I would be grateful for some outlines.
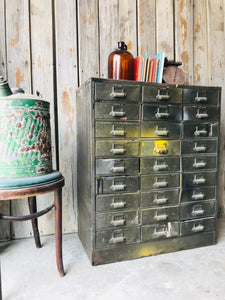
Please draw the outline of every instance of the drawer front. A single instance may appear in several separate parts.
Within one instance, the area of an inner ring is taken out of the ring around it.
[[[97,194],[104,194],[126,192],[135,192],[139,190],[140,190],[140,180],[139,176],[119,176],[117,177],[105,177],[97,178],[96,183],[96,190]]]
[[[180,190],[178,189],[174,189],[176,190],[163,190],[159,191],[143,192],[141,194],[141,207],[161,206],[170,205],[174,205],[179,203],[179,198]]]
[[[210,171],[208,172],[201,172],[187,173],[183,173],[183,187],[188,187],[193,188],[204,186],[211,186],[216,185],[216,175],[217,175],[216,171]]]
[[[96,233],[96,248],[109,247],[111,247],[123,244],[138,242],[140,242],[141,239],[140,234],[140,227],[135,227],[131,228],[117,229],[112,230],[100,231]]]
[[[217,139],[202,139],[198,141],[194,140],[187,140],[181,141],[181,153],[184,154],[195,154],[212,153],[216,153],[217,151]]]
[[[124,101],[133,101],[137,102],[141,101],[141,86],[137,85],[121,84],[101,83],[96,83],[95,86],[95,99],[98,100],[106,100],[119,101],[123,102]]]
[[[219,112],[219,108],[214,106],[191,106],[184,106],[183,110],[184,120],[185,121],[209,121],[217,121],[219,118],[220,117]]]
[[[95,136],[98,137],[122,138],[126,138],[139,137],[139,124],[137,123],[117,122],[99,122],[97,121],[95,125]]]
[[[128,141],[122,140],[113,141],[107,140],[102,141],[104,140],[98,141],[100,140],[96,141],[96,149],[95,149],[97,158],[101,156],[106,157],[114,157],[133,156],[138,156],[139,154],[139,141],[127,140]]]
[[[179,139],[181,134],[181,124],[172,123],[172,124],[166,122],[162,123],[154,122],[145,122],[141,124],[141,137],[148,138],[146,137],[153,138],[168,138]]]
[[[214,199],[215,201],[216,194],[216,190],[214,186],[212,187],[208,187],[189,189],[183,189],[182,191],[181,198],[181,202],[197,201],[204,200],[210,200]]]
[[[119,211],[123,210],[136,209],[139,207],[140,199],[140,193],[132,193],[128,194],[124,194],[120,195],[115,194],[109,195],[97,195],[96,198],[96,210],[97,212],[108,211]]]
[[[141,158],[140,161],[140,165],[141,173],[143,174],[148,173],[152,173],[159,172],[157,173],[166,172],[175,172],[180,170],[180,159],[177,155],[177,157],[155,157]]]
[[[198,88],[200,89],[192,88],[185,89],[187,88],[183,89],[183,103],[186,104],[191,104],[210,105],[217,105],[219,102],[219,90],[217,89],[204,89]]]
[[[180,173],[174,173],[170,174],[163,174],[145,175],[141,176],[141,189],[144,190],[163,188],[175,188],[180,186]]]
[[[170,224],[166,223],[167,224],[154,224],[146,226],[142,226],[142,241],[145,242],[151,240],[168,238],[175,237],[179,235],[179,223],[177,222],[170,222]]]
[[[184,220],[198,218],[203,218],[211,216],[215,216],[216,210],[216,202],[213,200],[209,201],[201,201],[188,203],[184,203],[181,205],[180,212],[180,216],[181,220]]]
[[[144,156],[148,156],[155,155],[159,156],[172,155],[179,155],[180,153],[180,141],[178,140],[167,140],[145,141],[142,140],[141,145],[141,155]]]
[[[215,155],[207,155],[209,156],[204,155],[200,155],[196,156],[196,155],[191,157],[189,156],[183,156],[182,159],[182,170],[187,171],[191,171],[209,169],[216,169],[217,165],[217,156]]]
[[[187,123],[183,124],[183,137],[186,138],[196,138],[213,137],[217,137],[219,132],[218,128],[218,124],[217,122],[215,123]]]
[[[112,228],[118,228],[122,227],[135,225],[139,225],[139,219],[138,212],[136,211],[128,211],[124,212],[110,213],[105,213],[97,214],[96,217],[96,230]]]
[[[193,220],[181,222],[180,227],[180,233],[182,236],[186,235],[190,235],[192,234],[206,232],[212,231],[216,229],[216,218],[214,217],[209,217],[211,218],[206,218]]]
[[[95,105],[95,118],[98,119],[110,119],[123,121],[124,120],[139,120],[139,106],[136,104],[114,103],[96,102]]]
[[[170,103],[177,103],[181,104],[182,102],[182,89],[178,88],[171,88],[148,86],[143,86],[143,93],[142,100],[145,102],[156,102],[165,104]]]
[[[182,110],[180,106],[170,105],[150,105],[144,104],[142,109],[143,111],[143,120],[157,121],[162,120],[178,122],[182,120]]]
[[[178,221],[179,219],[179,207],[177,206],[173,206],[169,207],[157,208],[141,209],[141,224],[144,225],[153,224],[163,222],[163,223],[167,222]]]
[[[99,175],[111,175],[118,174],[116,175],[131,174],[138,174],[139,172],[139,158],[125,158],[123,159],[96,159],[96,174]]]

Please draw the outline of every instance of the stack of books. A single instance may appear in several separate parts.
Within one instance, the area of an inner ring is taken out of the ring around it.
[[[161,52],[151,58],[148,53],[141,56],[136,57],[134,60],[134,80],[137,81],[151,82],[158,83],[162,83],[164,65],[165,57],[165,52]]]

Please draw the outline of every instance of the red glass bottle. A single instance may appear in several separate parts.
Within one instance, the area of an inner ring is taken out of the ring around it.
[[[118,49],[117,49],[110,54],[108,58],[108,78],[115,79],[129,80],[133,80],[134,78],[134,60],[132,55],[128,50],[127,52],[127,47],[125,43],[123,42],[118,42]]]

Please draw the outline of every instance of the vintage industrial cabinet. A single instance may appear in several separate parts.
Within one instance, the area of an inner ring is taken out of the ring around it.
[[[91,78],[77,90],[77,156],[78,172],[77,176],[78,196],[78,216],[79,236],[92,264],[99,264],[208,245],[214,244],[216,239],[217,192],[219,131],[220,123],[220,105],[221,89],[217,87],[181,86]]]

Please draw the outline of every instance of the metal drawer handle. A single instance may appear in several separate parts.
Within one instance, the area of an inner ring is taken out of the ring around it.
[[[193,199],[198,200],[204,199],[205,195],[202,193],[195,193],[197,194],[193,194],[192,197]]]
[[[124,136],[125,135],[125,131],[123,130],[112,130],[110,133],[111,135],[116,136]]]
[[[115,237],[117,238],[114,237],[110,239],[110,243],[115,244],[121,243],[125,242],[125,237]]]
[[[109,95],[113,98],[125,98],[127,94],[123,92],[113,92]]]
[[[192,232],[196,232],[194,233],[199,232],[200,232],[204,231],[205,227],[205,226],[198,224],[200,225],[195,226],[195,224],[192,229]]]
[[[165,100],[170,99],[170,95],[166,94],[167,95],[160,94],[160,90],[159,89],[158,94],[156,97],[157,100]]]
[[[193,209],[192,213],[190,214],[193,216],[200,216],[204,215],[204,210],[202,209]]]
[[[164,113],[157,112],[155,115],[156,118],[167,118],[171,115],[170,114],[166,112]]]
[[[111,203],[111,206],[116,209],[120,208],[124,208],[126,204],[126,202],[115,202]]]
[[[125,116],[125,112],[113,111],[112,110],[109,114],[110,116],[115,117],[120,117]]]
[[[206,113],[197,113],[196,116],[198,119],[204,118],[208,118],[208,114]]]
[[[166,187],[168,184],[168,182],[166,181],[159,182],[157,181],[152,185],[157,188],[164,187]]]
[[[206,182],[206,179],[204,178],[196,178],[196,176],[193,180],[193,183],[196,184],[202,184]]]
[[[114,154],[123,154],[127,151],[126,150],[122,148],[119,148],[117,149],[114,148],[109,151],[112,152]]]
[[[193,149],[195,152],[205,152],[206,151],[206,147],[204,146],[197,146],[197,143],[195,143],[195,145]]]
[[[119,172],[120,173],[124,173],[126,168],[123,166],[119,167],[112,167],[111,170],[112,171],[115,173]]]
[[[158,129],[158,127],[157,127],[154,133],[155,135],[162,136],[167,136],[169,131],[165,129],[163,130]]]
[[[121,226],[125,224],[125,220],[123,219],[119,220],[113,220],[110,222],[113,226],[117,227],[115,226]]]
[[[197,162],[195,158],[194,164],[193,162],[193,167],[196,168],[202,168],[206,166],[206,162],[202,161],[201,162]]]
[[[121,184],[117,185],[112,185],[111,188],[113,191],[121,191],[125,190],[126,186],[125,184]]]
[[[164,204],[168,202],[168,198],[164,197],[162,198],[155,198],[153,201],[154,203],[159,204]]]
[[[167,220],[168,216],[169,215],[164,214],[162,215],[155,215],[153,219],[157,221],[162,221]]]
[[[196,96],[195,99],[196,102],[206,102],[207,101],[207,97],[202,97]]]
[[[153,234],[153,236],[157,237],[156,238],[160,237],[167,236],[167,234],[166,230],[161,230],[163,231],[155,231]]]
[[[168,168],[168,165],[166,164],[159,165],[161,164],[159,164],[158,166],[157,161],[156,163],[153,167],[153,170],[156,171],[164,170]]]
[[[207,131],[205,130],[198,130],[198,129],[197,127],[194,133],[195,136],[199,136],[203,135],[203,136],[207,135]]]

